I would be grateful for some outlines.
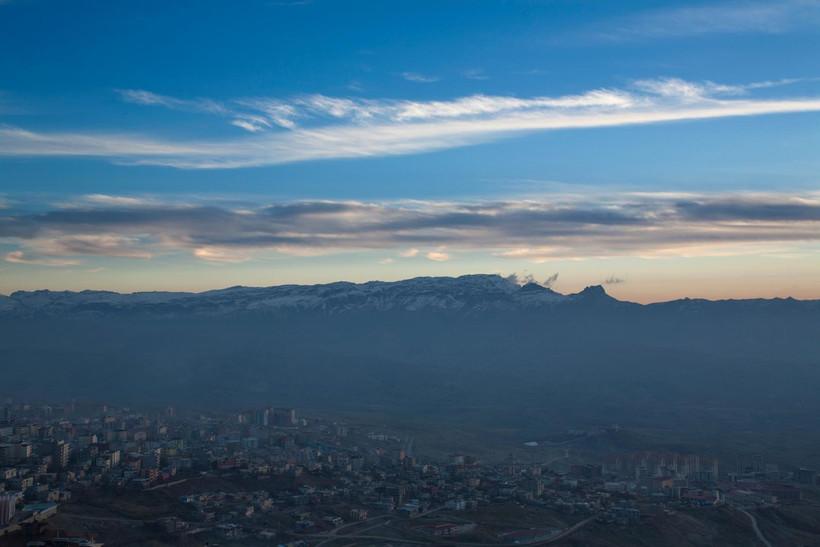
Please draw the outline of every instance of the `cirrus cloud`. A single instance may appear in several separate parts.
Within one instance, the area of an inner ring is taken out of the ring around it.
[[[647,10],[599,22],[580,31],[572,31],[561,36],[560,40],[570,39],[574,42],[607,42],[612,43],[667,39],[714,34],[780,34],[797,29],[811,27],[820,22],[820,3],[816,0],[785,0],[771,1],[749,0],[721,1]]]
[[[194,169],[251,167],[340,158],[359,158],[414,154],[478,144],[535,131],[596,128],[733,117],[820,111],[820,96],[753,97],[754,90],[794,83],[797,79],[729,85],[712,82],[689,82],[673,78],[635,81],[628,89],[595,89],[572,95],[526,97],[474,95],[446,100],[429,101],[358,99],[308,94],[288,99],[270,98],[245,98],[222,102],[206,99],[187,100],[155,95],[145,91],[131,91],[125,96],[139,104],[197,111],[230,119],[230,123],[251,133],[240,136],[173,140],[121,131],[101,132],[36,132],[17,127],[0,126],[0,156],[68,156],[105,158],[122,164],[155,165]]]

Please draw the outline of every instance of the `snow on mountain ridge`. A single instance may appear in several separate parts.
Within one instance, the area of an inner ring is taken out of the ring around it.
[[[129,309],[150,311],[154,308],[166,309],[172,307],[188,311],[208,309],[215,313],[246,310],[289,309],[340,311],[367,309],[380,311],[395,310],[417,311],[426,309],[451,310],[513,308],[520,305],[529,306],[556,302],[567,297],[540,285],[539,290],[525,289],[507,278],[489,274],[478,274],[458,277],[419,277],[395,282],[373,281],[363,283],[339,282],[315,285],[285,285],[266,287],[234,287],[197,293],[163,292],[147,292],[124,294],[107,291],[18,291],[12,294],[2,309],[14,309],[42,313],[77,311],[103,311],[107,309]]]

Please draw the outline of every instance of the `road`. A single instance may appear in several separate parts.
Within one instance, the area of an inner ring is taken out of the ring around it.
[[[177,485],[182,484],[188,481],[190,479],[186,478],[166,483],[164,483],[144,489],[144,491],[153,491],[166,488]]]
[[[332,530],[327,533],[327,538],[316,545],[318,547],[326,544],[332,542],[337,539],[352,537],[357,537],[356,535],[348,536],[346,535],[342,536],[338,536],[338,533],[348,528],[358,525],[375,522],[379,520],[383,520],[391,515],[387,514],[361,521],[356,521],[342,525]],[[383,525],[380,523],[374,526],[371,526],[359,531],[360,533]]]
[[[378,540],[414,544],[426,544],[445,543],[449,545],[465,547],[509,547],[510,543],[486,543],[464,542],[456,542],[449,538],[432,538],[428,541],[420,541],[381,536],[371,535],[350,534],[341,536],[336,535],[333,531],[323,534],[306,534],[302,537],[324,538],[317,546],[336,540]],[[526,545],[529,547],[539,547],[552,544],[562,540],[574,533],[594,520],[596,517],[590,517],[567,528],[551,538],[521,545]],[[767,547],[771,547],[771,545],[767,543]],[[368,528],[362,532],[373,528]]]
[[[762,543],[767,547],[773,547],[771,542],[764,536],[758,525],[758,522],[756,516],[746,510],[741,508],[737,508],[737,510],[745,514],[750,520],[754,531],[758,539]]]
[[[366,538],[360,534],[363,532],[368,531],[383,525],[380,523],[375,526],[369,526],[361,530],[356,534],[339,536],[339,533],[346,529],[353,527],[376,522],[395,515],[386,514],[367,519],[363,521],[356,521],[342,525],[336,528],[331,530],[326,533],[327,538],[315,547],[319,547],[340,538]],[[419,514],[416,518],[425,516],[445,508],[441,506],[439,506]],[[370,535],[366,537],[372,538]]]
[[[591,522],[596,518],[594,516],[579,522],[563,531],[556,536],[542,542],[530,545],[547,545],[561,540],[572,534],[578,530],[582,528]]]

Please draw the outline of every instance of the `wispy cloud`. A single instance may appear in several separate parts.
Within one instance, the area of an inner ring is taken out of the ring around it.
[[[364,86],[360,81],[356,80],[351,80],[353,81],[348,82],[345,87],[349,90],[358,93],[364,91]]]
[[[477,68],[472,69],[464,70],[462,73],[463,77],[473,80],[478,80],[480,81],[490,79],[483,69]]]
[[[692,5],[646,11],[605,21],[576,35],[574,39],[582,41],[587,40],[617,42],[693,36],[721,33],[728,34],[755,33],[776,34],[820,23],[820,3],[816,0],[792,0],[758,1],[732,1]]]
[[[439,81],[438,77],[423,74],[416,72],[402,72],[400,75],[402,78],[408,81],[418,83],[433,83]]]
[[[237,117],[231,121],[231,124],[252,133],[263,131],[267,128],[271,127],[271,123],[263,117]]]
[[[141,90],[126,89],[117,91],[124,101],[136,104],[157,106],[161,106],[172,109],[219,114],[226,114],[229,112],[228,108],[219,102],[209,99],[204,98],[188,99],[181,99],[169,96],[157,94],[149,91]]]
[[[76,132],[54,133],[30,131],[16,127],[0,126],[0,156],[83,156],[108,158],[121,163],[161,165],[183,168],[238,168],[337,158],[356,158],[421,153],[487,142],[527,132],[616,126],[744,116],[820,111],[820,97],[781,96],[777,98],[753,96],[756,89],[787,85],[799,80],[785,80],[739,84],[721,84],[713,82],[690,82],[674,78],[639,80],[626,89],[596,89],[574,95],[526,97],[475,95],[444,101],[379,100],[307,95],[284,100],[265,98],[231,100],[229,109],[212,109],[208,112],[230,117],[233,123],[255,134],[238,137],[194,140],[165,140],[137,134]]]
[[[128,196],[119,196],[104,194],[89,194],[81,198],[83,202],[92,204],[129,207],[149,205],[157,202],[153,199],[144,197]]]
[[[20,250],[7,253],[4,258],[7,262],[19,264],[53,267],[60,267],[73,266],[79,264],[79,261],[75,260],[35,257],[29,256]]]
[[[241,250],[223,246],[201,246],[192,250],[195,257],[208,262],[223,263],[231,263],[244,262],[250,259],[250,254]]]
[[[69,255],[104,256],[148,259],[153,256],[153,252],[147,249],[144,244],[144,239],[136,235],[106,234],[90,234],[86,233],[65,235],[54,238],[42,238],[31,241],[29,245],[40,253],[54,256]],[[158,234],[158,238],[162,237]]]
[[[0,215],[0,241],[19,247],[5,257],[10,262],[55,266],[75,264],[78,257],[109,256],[142,260],[171,253],[183,253],[208,262],[229,263],[249,260],[262,253],[308,256],[340,252],[389,251],[399,258],[423,257],[433,261],[453,260],[462,252],[476,252],[511,259],[538,262],[562,258],[633,256],[650,257],[722,255],[764,253],[773,245],[782,250],[784,246],[820,245],[820,194],[789,196],[777,194],[654,194],[628,193],[616,196],[561,194],[531,200],[461,202],[439,201],[301,201],[237,208],[218,203],[166,205],[107,201],[57,209],[37,214],[7,211]],[[617,283],[614,275],[606,283]]]
[[[542,281],[536,279],[532,273],[525,272],[521,273],[513,273],[506,278],[519,285],[536,284],[544,287],[551,288],[557,281],[559,277],[559,272],[552,274]]]
[[[676,98],[685,101],[702,101],[717,96],[737,96],[744,95],[754,90],[772,88],[790,85],[802,82],[817,81],[817,78],[793,78],[755,82],[744,84],[721,84],[710,81],[696,82],[687,81],[677,78],[658,78],[660,79],[638,80],[632,83],[634,87],[654,95]]]

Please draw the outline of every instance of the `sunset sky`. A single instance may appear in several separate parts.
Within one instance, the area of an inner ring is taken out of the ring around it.
[[[690,2],[565,0],[339,2],[327,0],[83,2],[0,0],[0,294],[22,289],[203,290],[228,286],[402,279],[415,276],[496,273],[547,280],[562,293],[601,283],[616,297],[644,302],[688,296],[715,298],[789,296],[820,299],[820,0]]]

